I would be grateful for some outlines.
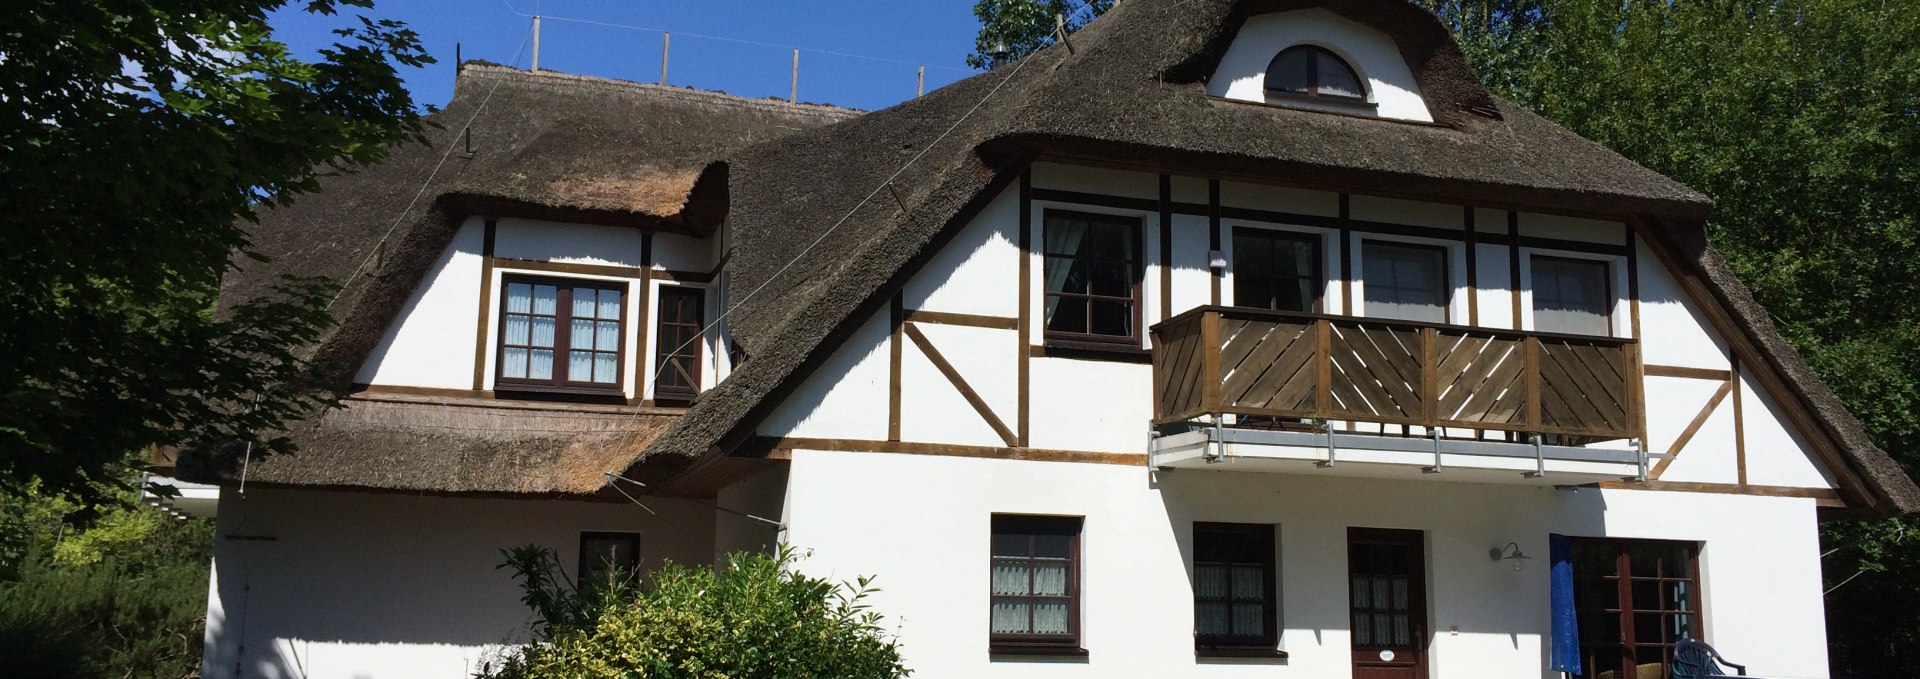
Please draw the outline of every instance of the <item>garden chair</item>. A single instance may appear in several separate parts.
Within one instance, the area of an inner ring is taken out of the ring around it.
[[[1732,668],[1738,676],[1746,676],[1746,666],[1729,662],[1709,645],[1703,641],[1689,637],[1682,637],[1675,646],[1671,669],[1672,679],[1697,679],[1702,677],[1727,676],[1727,672],[1722,669],[1722,665]]]

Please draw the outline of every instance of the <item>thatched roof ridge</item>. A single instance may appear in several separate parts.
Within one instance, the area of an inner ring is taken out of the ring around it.
[[[738,304],[728,323],[749,358],[650,446],[636,467],[683,468],[687,459],[720,455],[742,443],[776,404],[782,387],[801,381],[867,314],[875,313],[952,231],[1034,154],[1084,157],[1214,175],[1243,174],[1565,212],[1640,216],[1695,232],[1712,205],[1705,196],[1483,90],[1437,18],[1408,2],[1352,0],[1134,0],[1122,4],[1062,44],[882,112],[742,150],[708,167],[689,200],[689,218],[726,219],[739,250],[732,266],[737,290],[755,293]],[[1398,40],[1437,120],[1426,125],[1222,101],[1206,96],[1202,81],[1246,17],[1256,13],[1317,6],[1378,28]],[[1825,424],[1850,460],[1874,484],[1875,512],[1906,512],[1920,508],[1920,491],[1866,435],[1756,309],[1739,307],[1738,298],[1752,299],[1730,276],[1709,275],[1710,282]],[[885,185],[880,198],[853,209],[862,197]]]

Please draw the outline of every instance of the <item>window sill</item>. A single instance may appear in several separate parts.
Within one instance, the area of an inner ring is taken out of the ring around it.
[[[603,388],[538,385],[528,385],[496,382],[493,390],[497,398],[508,399],[543,400],[594,403],[626,403],[626,398],[623,390],[618,388]]]
[[[1039,657],[1062,658],[1088,658],[1090,654],[1087,650],[1078,646],[1060,645],[1022,645],[999,643],[990,645],[988,654],[997,658]]]
[[[1286,651],[1270,647],[1213,647],[1211,648],[1197,648],[1194,655],[1198,658],[1268,659],[1285,659],[1289,657]]]
[[[1150,364],[1152,360],[1152,352],[1130,343],[1109,343],[1054,339],[1047,339],[1043,345],[1031,346],[1029,352],[1031,357],[1045,357],[1070,358],[1130,363]]]

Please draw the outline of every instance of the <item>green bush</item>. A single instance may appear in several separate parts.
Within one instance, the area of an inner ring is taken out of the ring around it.
[[[525,600],[545,623],[537,629],[543,639],[512,654],[497,669],[481,675],[495,679],[572,679],[580,677],[633,677],[663,679],[857,678],[888,679],[907,676],[895,643],[880,627],[881,617],[861,601],[873,591],[868,577],[846,586],[795,573],[790,550],[774,555],[739,553],[729,555],[726,569],[669,564],[652,575],[650,587],[588,587],[585,596],[567,587],[549,550],[532,547],[507,551],[509,563],[527,593]]]
[[[28,488],[0,499],[0,586],[0,673],[10,677],[113,678],[138,677],[175,679],[198,676],[213,533],[208,520],[176,521],[150,508],[129,503],[87,507]]]

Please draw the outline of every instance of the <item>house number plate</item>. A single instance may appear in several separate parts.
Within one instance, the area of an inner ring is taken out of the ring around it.
[[[1382,661],[1390,662],[1394,660],[1396,654],[1391,650],[1381,650],[1379,653],[1379,659]]]

